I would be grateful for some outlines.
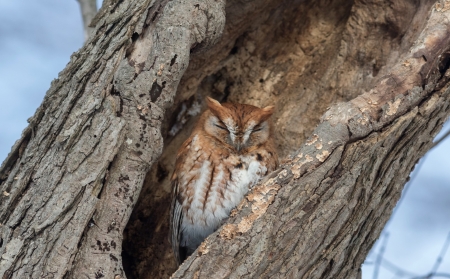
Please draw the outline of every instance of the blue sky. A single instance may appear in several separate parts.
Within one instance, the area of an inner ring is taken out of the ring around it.
[[[11,147],[27,124],[26,119],[33,115],[50,86],[51,82],[66,65],[71,54],[83,45],[83,35],[80,11],[77,0],[23,0],[21,1],[0,1],[0,100],[1,104],[0,115],[0,162],[4,160]],[[390,262],[415,275],[423,275],[431,270],[450,230],[450,138],[428,153],[418,172],[384,231],[389,233],[384,253],[385,261],[379,271],[378,279],[391,278],[413,278],[397,276],[386,268]],[[373,279],[373,263],[382,245],[377,242],[368,257],[367,264],[363,265],[363,279]],[[438,272],[450,273],[450,249],[446,254]],[[450,130],[450,125],[446,125],[445,130]]]
[[[36,109],[41,102],[45,93],[50,88],[50,83],[65,66],[69,60],[70,54],[82,46],[83,40],[83,34],[81,30],[81,18],[77,0],[23,0],[21,1],[0,1],[0,99],[2,107],[0,111],[0,160],[4,159],[14,141],[18,139],[21,132],[27,124],[26,119],[33,115]]]

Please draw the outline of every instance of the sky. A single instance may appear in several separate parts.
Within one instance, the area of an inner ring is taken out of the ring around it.
[[[0,162],[2,162],[27,124],[26,119],[32,116],[42,100],[51,83],[64,68],[69,61],[70,55],[84,44],[80,10],[76,0],[30,0],[12,1],[0,0]],[[362,267],[364,279],[380,279],[411,278],[427,274],[432,270],[438,256],[443,247],[450,232],[450,138],[433,149],[422,159],[413,176],[412,182],[407,185],[406,190],[381,236],[379,241],[375,244]],[[450,249],[448,249],[438,269],[438,273],[446,273],[450,276]],[[381,250],[383,255],[376,273],[376,263]],[[450,130],[450,124],[447,123],[443,130]]]

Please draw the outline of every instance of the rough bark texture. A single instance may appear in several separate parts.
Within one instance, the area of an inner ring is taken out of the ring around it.
[[[160,131],[165,109],[171,105],[179,82],[189,62],[190,49],[195,46],[207,47],[220,37],[225,22],[224,3],[220,1],[116,1],[106,1],[95,20],[96,28],[93,36],[82,49],[73,55],[69,64],[52,84],[36,114],[29,120],[30,124],[1,167],[0,174],[1,191],[0,212],[1,235],[0,248],[0,278],[125,278],[122,266],[122,234],[141,189],[146,173],[161,154],[163,143]]]
[[[430,148],[432,139],[449,113],[450,1],[381,1],[287,1],[273,0],[221,1],[111,0],[105,2],[93,22],[96,27],[93,36],[81,50],[73,55],[71,61],[49,90],[43,103],[1,167],[0,228],[0,277],[5,278],[123,278],[122,257],[128,278],[168,278],[176,269],[167,239],[170,186],[167,177],[172,171],[175,151],[186,137],[202,108],[204,96],[262,106],[276,103],[275,124],[279,151],[286,159],[283,166],[252,191],[224,226],[209,238],[174,274],[174,278],[352,278],[360,276],[359,267],[387,220],[416,161]]]

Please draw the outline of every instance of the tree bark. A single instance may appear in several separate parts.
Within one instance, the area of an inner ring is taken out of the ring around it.
[[[122,259],[129,278],[165,278],[176,270],[167,239],[170,185],[167,178],[173,168],[174,152],[189,133],[207,94],[220,99],[260,105],[276,104],[275,122],[278,147],[285,159],[282,167],[253,189],[219,230],[208,238],[190,258],[173,274],[173,278],[358,278],[361,264],[387,220],[415,163],[432,145],[432,140],[449,114],[450,1],[287,1],[265,0],[233,1],[166,1],[109,0],[105,2],[93,22],[96,26],[92,37],[54,81],[43,102],[0,169],[1,196],[0,211],[0,275],[4,278],[125,278]]]
[[[122,266],[122,233],[138,197],[145,176],[153,162],[157,160],[162,150],[163,142],[160,131],[165,109],[172,103],[179,82],[189,62],[190,50],[194,45],[205,47],[215,42],[220,35],[224,25],[224,3],[220,1],[112,1],[106,1],[96,19],[96,28],[93,36],[82,49],[73,55],[70,62],[53,83],[43,102],[2,166],[0,176],[2,194],[0,208],[1,248],[0,274],[2,278],[125,278]]]

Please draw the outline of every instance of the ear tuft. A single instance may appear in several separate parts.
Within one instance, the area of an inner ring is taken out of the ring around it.
[[[261,115],[260,122],[267,120],[274,112],[275,108],[274,106],[268,106],[261,109]]]
[[[267,114],[269,114],[269,116],[273,114],[275,107],[273,106],[266,106],[268,107],[264,107],[262,110]]]
[[[222,105],[216,100],[210,97],[206,97],[206,103],[210,111],[214,114],[218,116],[223,109]]]

